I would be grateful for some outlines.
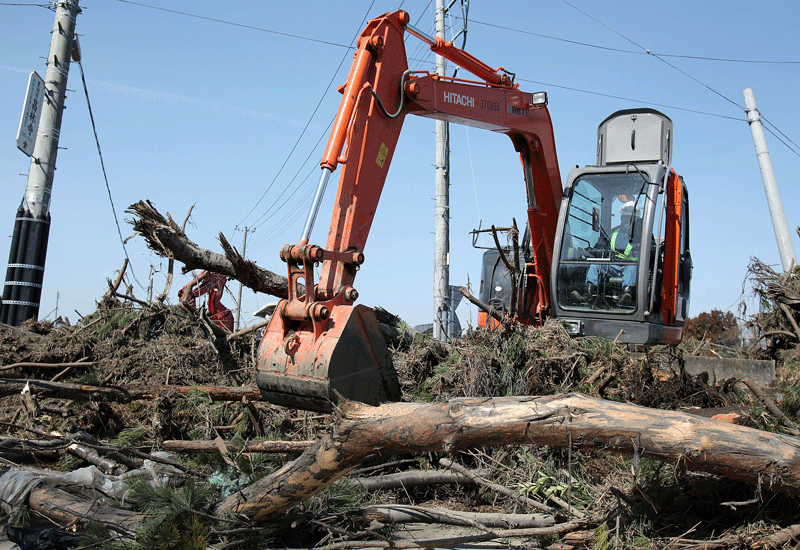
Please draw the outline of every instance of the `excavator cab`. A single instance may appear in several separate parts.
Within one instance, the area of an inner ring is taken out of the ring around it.
[[[678,344],[682,337],[682,326],[688,315],[692,264],[689,246],[688,192],[682,178],[670,167],[672,140],[672,121],[653,108],[617,111],[603,121],[598,128],[597,165],[573,168],[569,173],[560,205],[549,276],[550,316],[564,321],[575,336],[597,336],[632,344]],[[539,283],[539,277],[530,267],[532,261],[531,234],[528,227],[521,245],[521,261],[530,268],[513,282],[498,249],[489,249],[484,254],[479,299],[499,311],[515,315],[521,322],[540,323],[530,310],[530,287]],[[485,313],[480,313],[479,326],[494,326]],[[511,294],[517,291],[519,308],[513,312]],[[501,252],[510,258],[510,246]]]
[[[692,264],[689,250],[688,219],[688,193],[682,179],[670,168],[672,123],[668,117],[652,109],[637,109],[616,112],[601,123],[598,132],[598,165],[573,169],[568,176],[560,215],[551,274],[551,294],[553,298],[553,316],[565,320],[576,335],[598,336],[636,344],[677,344],[681,341],[683,323],[688,315],[689,292]]]

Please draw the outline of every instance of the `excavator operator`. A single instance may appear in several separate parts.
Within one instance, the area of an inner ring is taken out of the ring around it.
[[[622,291],[616,303],[621,308],[630,308],[634,306],[635,288],[637,276],[637,263],[641,241],[635,236],[636,230],[641,223],[641,218],[634,216],[639,210],[634,201],[630,200],[623,203],[619,209],[620,221],[618,225],[612,229],[610,235],[603,229],[594,246],[589,250],[593,256],[600,258],[611,258],[616,264],[605,266],[592,265],[587,273],[586,286],[588,296],[582,295],[576,291],[571,292],[571,298],[577,303],[588,303],[599,289],[606,288],[608,281],[621,281]]]

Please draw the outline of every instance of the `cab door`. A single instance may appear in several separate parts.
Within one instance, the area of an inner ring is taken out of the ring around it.
[[[667,201],[663,283],[661,316],[664,324],[669,326],[682,325],[688,315],[690,282],[691,278],[692,264],[689,246],[689,223],[688,192],[682,178],[676,174],[674,170],[670,169],[667,186]]]
[[[690,241],[689,236],[689,205],[688,192],[682,177],[679,177],[682,189],[681,211],[679,259],[678,275],[677,298],[675,317],[675,321],[682,324],[689,317],[690,285],[693,267],[689,245]]]

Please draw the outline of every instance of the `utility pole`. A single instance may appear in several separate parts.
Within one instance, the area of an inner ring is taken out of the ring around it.
[[[239,281],[238,289],[237,304],[237,312],[235,328],[237,331],[240,329],[241,307],[242,294],[242,290],[243,286],[241,281]],[[248,228],[246,225],[244,228],[244,233],[241,256],[245,258],[246,250],[247,236],[248,232]]]
[[[796,258],[781,199],[777,185],[759,114],[752,89],[748,88],[743,91],[745,107],[753,139],[765,191],[784,272],[789,272],[793,265],[796,265]]]
[[[433,339],[445,340],[449,337],[450,317],[449,251],[449,123],[436,120],[436,132],[435,235],[434,266],[434,306]],[[435,26],[436,36],[445,39],[444,17],[445,13],[444,0],[437,0],[436,7]],[[439,76],[445,76],[446,68],[446,58],[436,55],[436,71]]]
[[[49,209],[71,55],[79,56],[77,48],[73,50],[77,14],[81,11],[76,0],[59,0],[56,4],[56,13],[49,52],[46,64],[44,101],[34,148],[32,154],[25,197],[17,211],[3,295],[3,303],[0,309],[0,321],[16,327],[29,318],[38,318],[50,224]]]

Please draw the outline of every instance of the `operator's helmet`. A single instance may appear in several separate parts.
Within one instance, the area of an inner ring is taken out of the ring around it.
[[[638,209],[633,201],[629,201],[624,203],[620,206],[619,211],[620,215],[625,216],[632,216],[635,212]]]

